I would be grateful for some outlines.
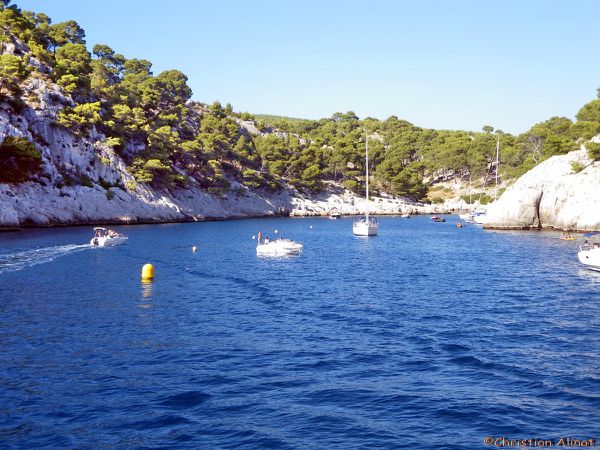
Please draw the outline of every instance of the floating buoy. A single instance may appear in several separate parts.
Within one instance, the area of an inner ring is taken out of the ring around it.
[[[255,240],[256,238],[256,237],[254,234],[252,237],[252,240]]]
[[[142,268],[141,277],[142,281],[152,281],[154,277],[154,268],[152,264],[146,263]]]
[[[192,252],[195,252],[193,253],[197,252],[197,247],[196,246],[192,246]]]
[[[278,232],[277,228],[274,232],[276,235]]]
[[[312,229],[313,227],[311,224],[309,228]]]

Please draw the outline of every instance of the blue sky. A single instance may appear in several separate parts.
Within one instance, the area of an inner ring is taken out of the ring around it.
[[[531,125],[557,115],[573,118],[581,106],[596,97],[596,88],[600,86],[597,22],[600,12],[600,1],[507,0],[499,1],[441,1],[267,0],[171,1],[132,0],[13,0],[20,8],[47,13],[55,23],[74,18],[86,31],[88,47],[100,42],[127,56],[152,60],[154,73],[174,68],[186,73],[196,101],[231,103],[235,110],[315,119],[351,110],[362,118],[369,116],[384,119],[392,114],[426,128],[479,130],[486,124],[514,133],[526,131]]]

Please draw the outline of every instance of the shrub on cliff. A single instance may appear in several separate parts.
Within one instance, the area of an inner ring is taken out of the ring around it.
[[[600,160],[600,143],[590,142],[589,142],[585,144],[586,150],[587,148],[588,156],[593,160]]]
[[[0,144],[0,182],[5,183],[19,183],[31,179],[32,175],[40,171],[42,159],[40,151],[36,149],[33,143],[24,138],[9,136]]]
[[[98,124],[101,120],[100,111],[100,102],[95,102],[93,103],[85,103],[77,105],[72,108],[65,108],[59,112],[57,122],[74,133],[76,134],[88,131],[92,125]]]
[[[20,93],[19,82],[27,77],[31,71],[22,58],[11,54],[2,54],[0,57],[0,94],[16,94]]]

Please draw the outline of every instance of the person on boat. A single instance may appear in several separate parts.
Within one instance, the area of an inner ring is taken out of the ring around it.
[[[258,239],[258,243],[260,244],[262,243],[262,239],[263,235],[262,231],[259,231],[257,235]]]
[[[268,236],[266,236],[264,242],[265,244],[269,244],[270,241]]]

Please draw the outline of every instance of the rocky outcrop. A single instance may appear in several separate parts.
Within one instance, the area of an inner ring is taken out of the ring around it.
[[[495,203],[488,207],[485,228],[513,229],[550,228],[565,230],[578,230],[583,231],[600,230],[600,163],[590,161],[584,146],[579,150],[564,155],[554,156],[543,162],[517,180]],[[571,164],[586,166],[583,170],[576,172]]]

